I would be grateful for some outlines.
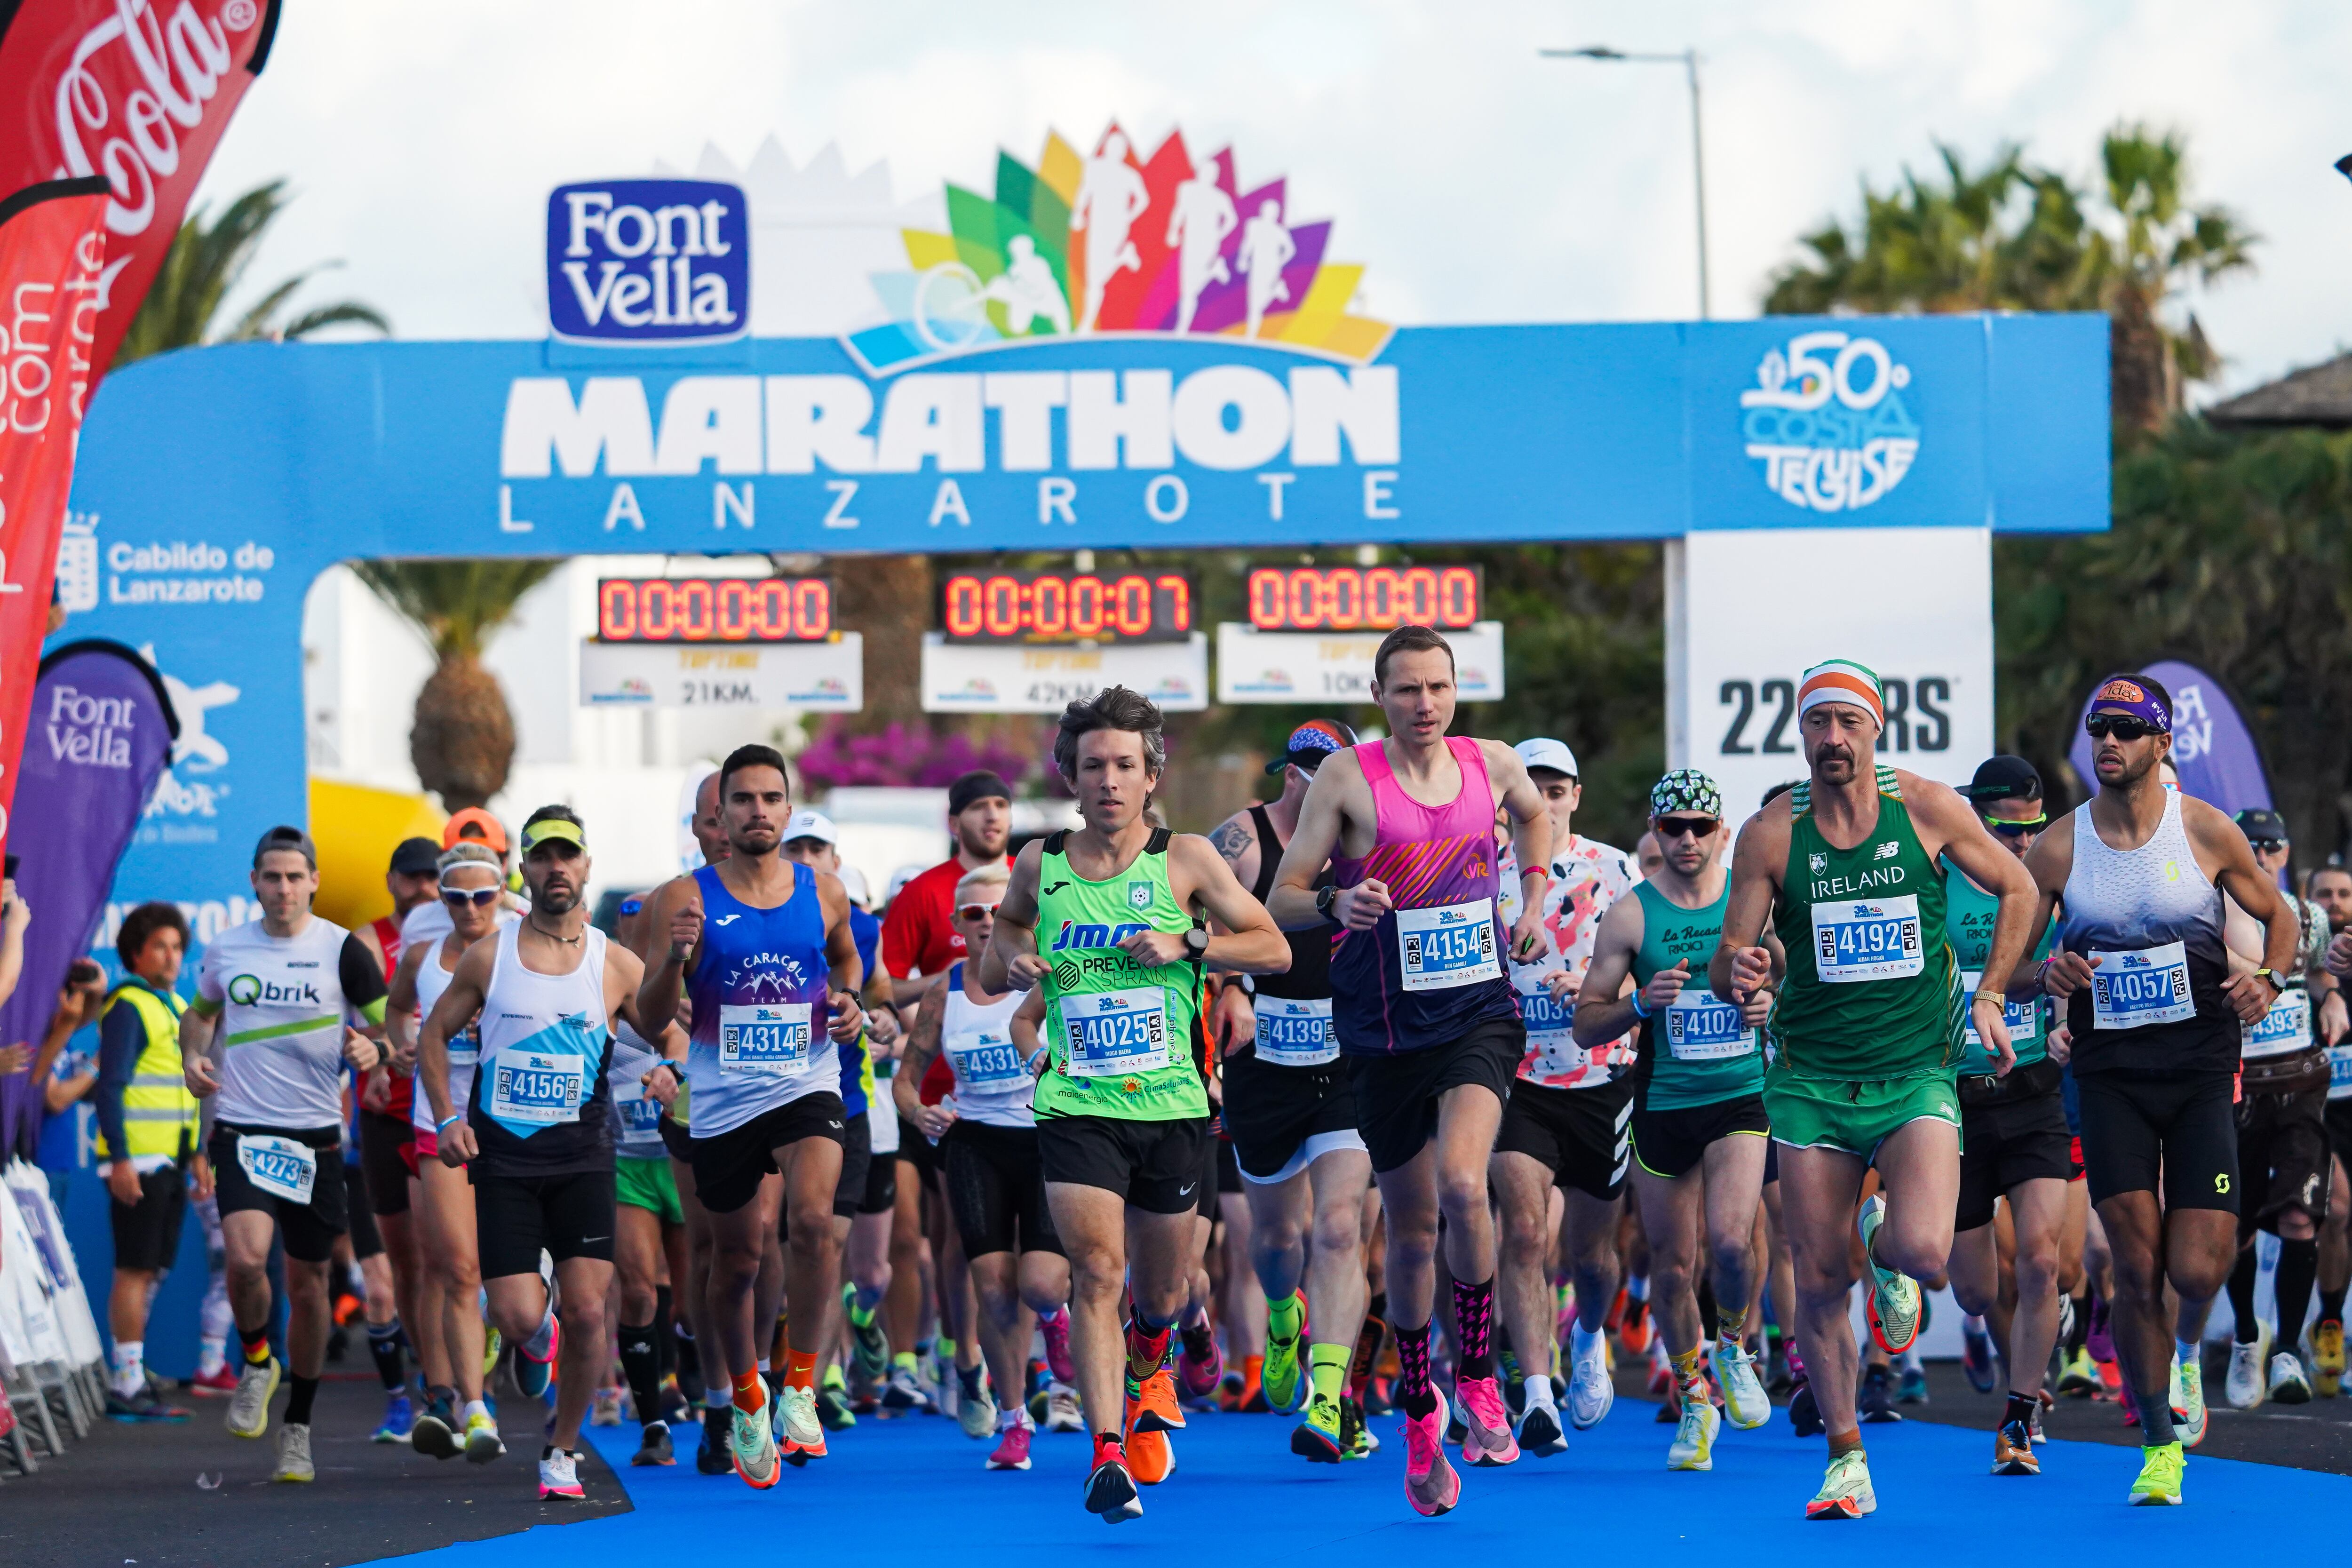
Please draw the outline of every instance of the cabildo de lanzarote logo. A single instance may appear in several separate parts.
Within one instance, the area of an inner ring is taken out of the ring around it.
[[[1285,179],[1242,190],[1230,148],[1197,163],[1178,131],[1143,160],[1115,121],[1086,156],[1055,132],[1034,170],[1000,152],[992,198],[950,184],[945,189],[950,234],[902,230],[910,269],[874,279],[890,323],[851,334],[848,345],[870,373],[883,374],[927,361],[1021,341],[1076,335],[1173,334],[1245,339],[1343,361],[1369,362],[1383,348],[1394,328],[1349,311],[1363,268],[1328,261],[1329,221],[1294,224]]]
[[[1740,394],[1745,455],[1763,462],[1766,485],[1793,506],[1821,513],[1852,510],[1873,505],[1899,485],[1917,457],[1920,431],[1900,395],[1911,375],[1876,340],[1836,331],[1816,331],[1792,336],[1786,350],[1769,349],[1758,367],[1758,385]]]

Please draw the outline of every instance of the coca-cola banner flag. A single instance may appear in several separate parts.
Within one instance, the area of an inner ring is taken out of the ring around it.
[[[41,642],[46,637],[55,562],[87,394],[88,364],[109,245],[103,221],[110,199],[104,181],[89,178],[37,184],[0,201],[0,844],[10,840],[9,818]]]
[[[110,362],[176,234],[189,199],[245,89],[264,67],[278,22],[280,0],[21,0],[0,31],[0,196],[43,180],[98,175],[110,187],[105,222],[110,237],[104,304],[93,340],[91,386]]]
[[[2168,658],[2146,665],[2140,672],[2160,684],[2171,697],[2173,740],[2170,759],[2179,773],[2183,792],[2231,815],[2245,809],[2272,807],[2273,804],[2266,769],[2255,739],[2222,683],[2193,665]],[[2097,788],[2090,739],[2077,723],[2069,759],[2086,789]],[[2085,699],[2082,717],[2088,717],[2091,700]]]
[[[32,911],[19,986],[0,1009],[0,1045],[41,1042],[71,961],[88,952],[105,921],[107,897],[117,866],[168,758],[179,728],[163,681],[148,662],[118,643],[91,639],[67,644],[42,660],[34,694],[31,737],[24,752],[16,801],[19,817],[40,827],[15,837],[17,889]],[[0,1078],[0,1158],[10,1149],[27,1152],[39,1132],[38,1088],[23,1073]]]

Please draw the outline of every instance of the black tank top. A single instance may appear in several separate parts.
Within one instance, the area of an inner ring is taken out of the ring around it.
[[[1328,973],[1332,934],[1337,928],[1326,925],[1284,932],[1291,950],[1291,965],[1286,973],[1256,977],[1255,990],[1266,995],[1295,1000],[1322,1000],[1331,995]],[[1263,905],[1272,889],[1285,846],[1277,837],[1269,815],[1262,804],[1249,807],[1260,849],[1260,868],[1252,893]],[[1314,885],[1318,889],[1331,883],[1331,873],[1328,867],[1317,875]]]

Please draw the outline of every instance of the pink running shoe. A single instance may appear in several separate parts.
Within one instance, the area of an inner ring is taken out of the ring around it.
[[[1050,1318],[1040,1318],[1039,1322],[1045,1340],[1048,1366],[1054,1377],[1064,1384],[1075,1386],[1077,1376],[1070,1346],[1070,1321],[1067,1307],[1058,1309]]]
[[[999,1430],[1000,1443],[985,1462],[988,1470],[1027,1470],[1031,1468],[1031,1434],[1025,1413],[1008,1412],[1002,1419]]]
[[[1444,1403],[1437,1400],[1427,1416],[1416,1420],[1401,1410],[1407,1453],[1404,1489],[1409,1502],[1416,1512],[1425,1517],[1435,1517],[1452,1510],[1459,1500],[1459,1479],[1444,1457],[1442,1447],[1445,1424]]]
[[[1465,1461],[1475,1466],[1491,1468],[1510,1465],[1521,1457],[1496,1378],[1459,1379],[1455,1389],[1460,1405],[1468,1417],[1461,1447]]]
[[[1213,1331],[1205,1328],[1181,1331],[1182,1349],[1177,1359],[1179,1381],[1185,1398],[1195,1401],[1207,1400],[1215,1394],[1224,1370],[1221,1352]]]

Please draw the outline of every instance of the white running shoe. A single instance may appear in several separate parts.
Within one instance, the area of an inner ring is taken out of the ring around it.
[[[538,1462],[538,1497],[542,1501],[557,1499],[581,1500],[584,1498],[584,1491],[577,1476],[576,1458],[573,1453],[556,1447]]]
[[[259,1438],[265,1435],[268,1423],[268,1404],[280,1381],[280,1365],[275,1357],[262,1364],[244,1363],[224,1418],[229,1434],[245,1438]]]
[[[981,1391],[977,1398],[962,1397],[960,1389],[956,1416],[961,1429],[966,1436],[974,1440],[982,1440],[994,1435],[1000,1410],[984,1373],[981,1380]]]
[[[1761,1426],[1770,1420],[1772,1406],[1755,1370],[1752,1357],[1743,1345],[1727,1345],[1717,1340],[1713,1357],[1717,1378],[1725,1397],[1725,1414],[1734,1427],[1745,1430]]]
[[[310,1426],[306,1424],[289,1424],[281,1426],[278,1441],[278,1464],[272,1479],[278,1482],[308,1483],[314,1480],[316,1473],[311,1453]]]
[[[2268,1323],[2259,1324],[2257,1340],[2251,1342],[2232,1342],[2230,1364],[2225,1382],[2225,1397],[2231,1408],[2242,1411],[2259,1407],[2265,1396],[2264,1371],[2271,1340],[2271,1331]]]
[[[1570,1378],[1570,1419],[1576,1430],[1591,1429],[1607,1416],[1613,1404],[1615,1389],[1608,1370],[1605,1336],[1595,1334],[1591,1349],[1572,1361]]]
[[[1055,1384],[1049,1386],[1046,1402],[1046,1415],[1042,1429],[1046,1432],[1078,1432],[1084,1430],[1083,1412],[1076,1394],[1066,1385]]]
[[[1685,1397],[1676,1432],[1669,1449],[1667,1468],[1673,1470],[1707,1471],[1712,1469],[1712,1444],[1720,1428],[1722,1417],[1706,1399]]]
[[[2280,1351],[2269,1359],[2268,1396],[2281,1404],[2298,1405],[2308,1403],[2312,1397],[2311,1385],[2299,1359],[2293,1352]]]

